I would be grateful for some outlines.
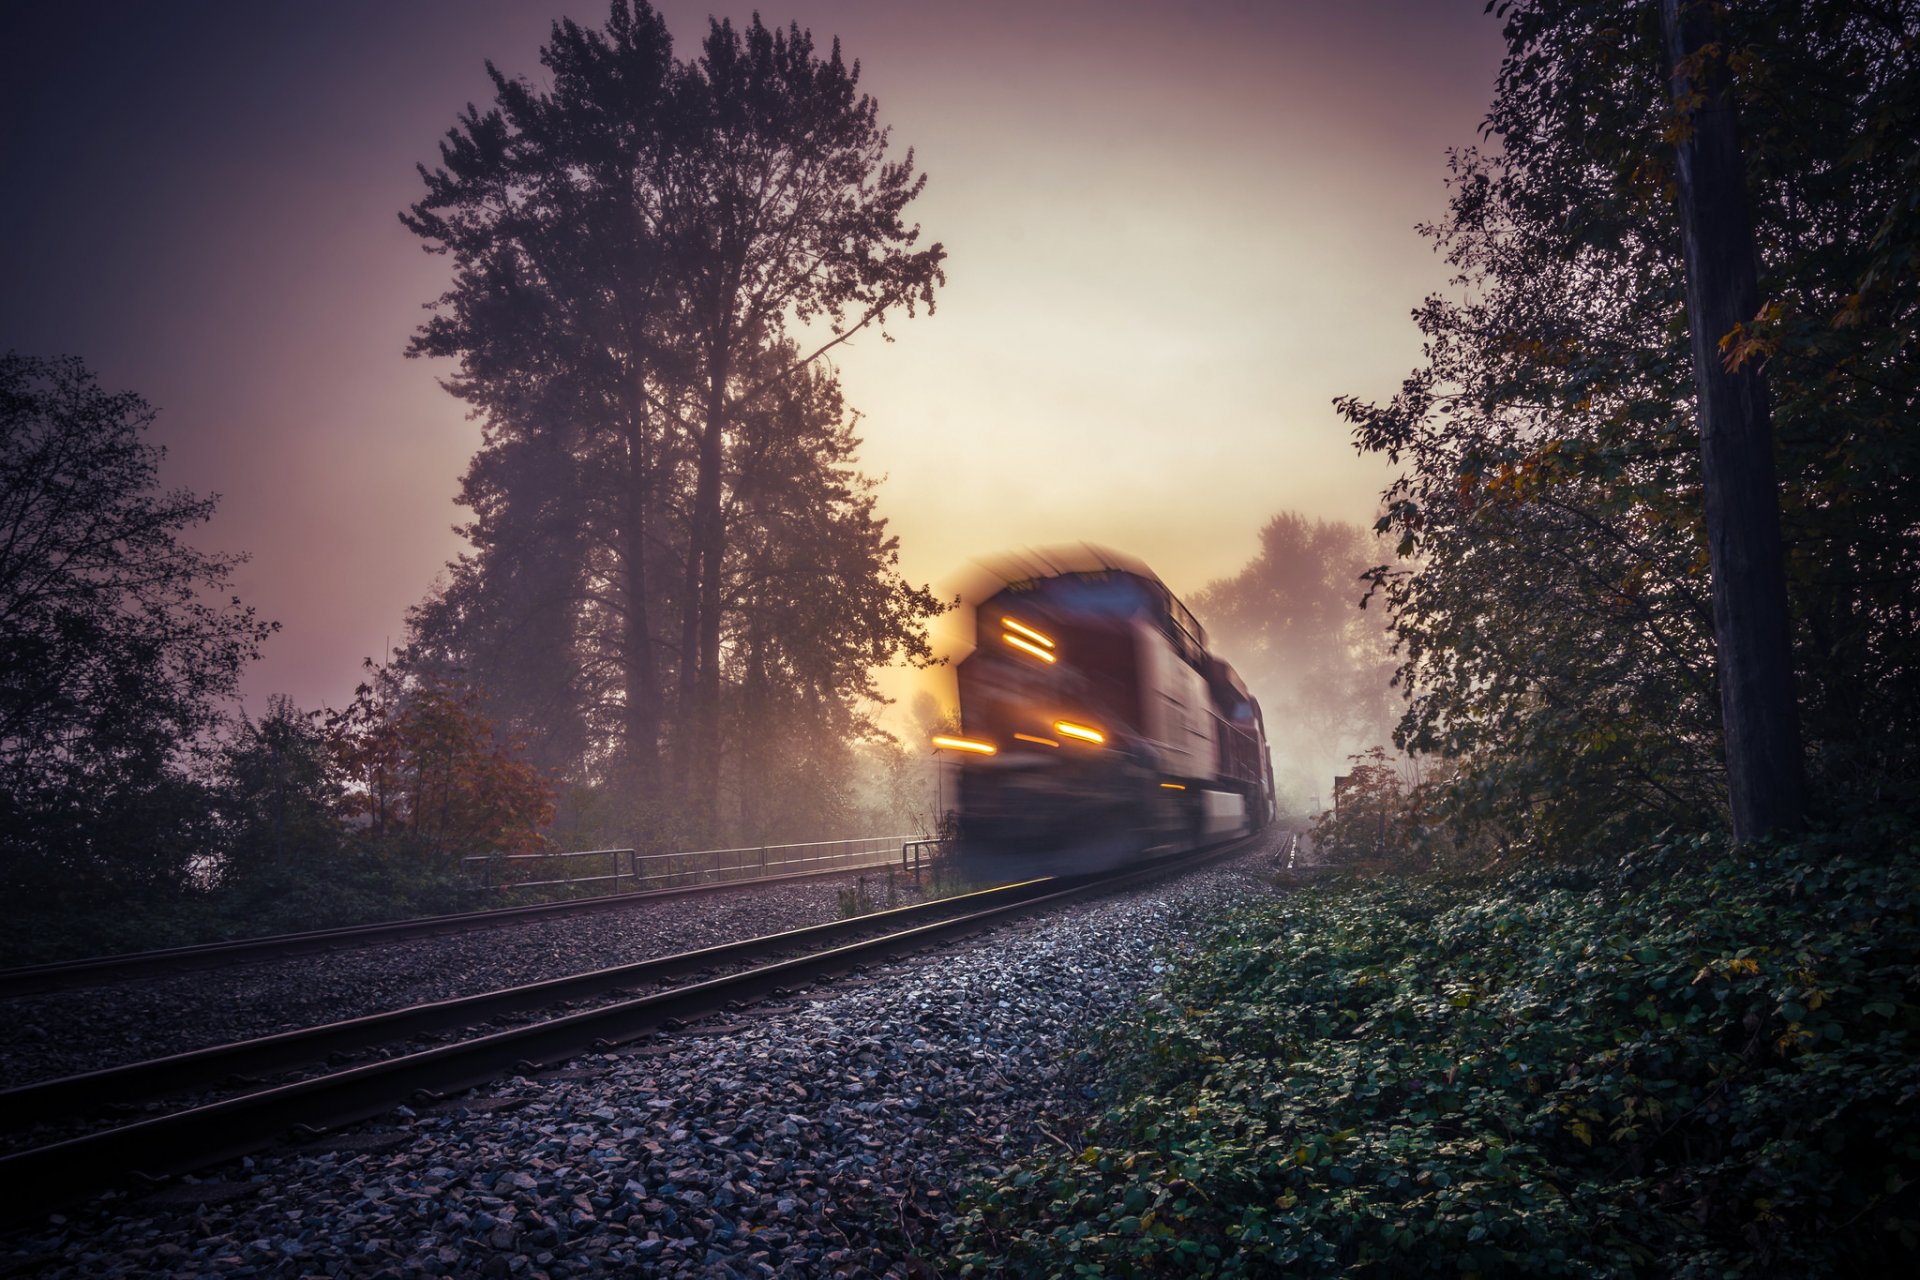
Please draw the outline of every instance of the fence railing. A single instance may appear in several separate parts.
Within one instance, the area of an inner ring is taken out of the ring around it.
[[[937,844],[908,836],[890,836],[649,854],[623,849],[465,856],[462,860],[463,871],[485,889],[591,888],[602,894],[730,881],[802,871],[867,868],[895,863],[917,870],[924,854],[915,847],[909,863],[909,847]]]
[[[919,838],[902,841],[900,859],[902,870],[911,872],[917,883],[924,864],[932,860],[946,842],[939,838]]]

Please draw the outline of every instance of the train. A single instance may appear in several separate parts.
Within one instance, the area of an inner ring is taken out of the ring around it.
[[[1065,860],[1052,871],[1106,869],[1136,858],[1259,830],[1275,817],[1273,778],[1261,708],[1230,664],[1211,651],[1202,625],[1144,563],[1108,549],[1085,546],[1021,553],[985,567],[972,592],[975,644],[956,668],[960,728],[932,739],[958,773],[954,809],[961,848],[976,856],[992,853]]]

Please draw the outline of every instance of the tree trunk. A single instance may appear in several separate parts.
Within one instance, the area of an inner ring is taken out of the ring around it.
[[[683,617],[680,683],[684,740],[681,768],[693,834],[704,839],[712,823],[717,802],[720,599],[723,540],[721,500],[726,402],[730,350],[724,337],[710,345],[706,418],[698,444],[695,497],[688,550],[686,612]]]
[[[636,809],[646,811],[657,794],[661,702],[657,663],[652,641],[647,572],[647,518],[651,501],[651,471],[647,454],[643,409],[636,405],[629,413],[629,466],[622,552],[625,608],[623,638],[625,712],[624,735],[625,774]]]
[[[1729,371],[1720,354],[1720,340],[1758,309],[1757,258],[1746,194],[1744,166],[1722,48],[1706,5],[1685,0],[1663,0],[1663,19],[1673,74],[1673,94],[1686,131],[1677,146],[1680,223],[1698,403],[1717,658],[1734,836],[1744,841],[1799,826],[1804,816],[1804,780],[1793,681],[1790,630],[1766,384],[1757,363]]]

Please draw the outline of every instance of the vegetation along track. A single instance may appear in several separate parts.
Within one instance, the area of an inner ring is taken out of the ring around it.
[[[85,987],[173,972],[200,970],[539,921],[559,917],[639,908],[658,901],[882,870],[900,865],[895,858],[880,862],[507,907],[152,950],[0,970],[0,998]]]
[[[81,1114],[146,1098],[209,1091],[240,1075],[295,1067],[324,1057],[484,1024],[495,1019],[658,982],[678,982],[657,991],[199,1105],[0,1156],[0,1181],[16,1189],[0,1212],[19,1221],[127,1176],[156,1179],[261,1149],[289,1130],[307,1134],[368,1118],[421,1095],[441,1096],[487,1082],[507,1071],[531,1071],[585,1051],[633,1040],[665,1025],[986,928],[1023,914],[1114,891],[1220,859],[1246,846],[1247,837],[1096,878],[1031,881],[696,951],[33,1084],[0,1093],[0,1125],[12,1133],[55,1116]],[[744,966],[718,977],[699,976],[728,965]]]

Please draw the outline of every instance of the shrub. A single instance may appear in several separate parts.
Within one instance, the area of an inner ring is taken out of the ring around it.
[[[1912,1122],[1919,1091],[1920,845],[1906,822],[1885,821],[1787,846],[1727,855],[1698,840],[1655,845],[1607,871],[1534,870],[1487,881],[1404,880],[1316,887],[1243,910],[1110,1037],[1122,1092],[1078,1158],[1036,1157],[980,1191],[960,1219],[953,1261],[962,1274],[1087,1275],[1813,1275],[1848,1267],[1885,1268],[1920,1245],[1920,1127]]]

